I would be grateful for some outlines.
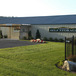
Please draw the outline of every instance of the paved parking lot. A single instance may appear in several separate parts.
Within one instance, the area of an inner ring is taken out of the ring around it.
[[[34,43],[27,41],[14,40],[2,39],[0,39],[0,48],[7,48],[12,47],[21,46],[34,45],[39,43]]]

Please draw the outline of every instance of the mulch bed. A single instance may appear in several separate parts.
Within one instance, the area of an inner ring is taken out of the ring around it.
[[[73,73],[76,73],[76,71],[67,71],[67,70],[62,68],[62,66],[57,66],[57,65],[59,62],[55,64],[56,67],[62,70]]]

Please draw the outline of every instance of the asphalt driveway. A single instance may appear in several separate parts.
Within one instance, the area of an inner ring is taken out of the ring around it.
[[[13,40],[1,39],[0,42],[0,48],[5,48],[14,47],[21,46],[34,45],[39,43],[35,43],[28,41],[23,41],[17,40]]]

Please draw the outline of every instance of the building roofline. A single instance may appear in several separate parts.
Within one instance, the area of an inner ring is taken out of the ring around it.
[[[41,16],[27,17],[0,17],[0,24],[26,24],[24,25],[33,24],[31,25],[35,24],[33,25],[37,24],[36,25],[40,24],[44,25],[42,24],[75,24],[76,22],[76,15],[57,15],[55,16]]]

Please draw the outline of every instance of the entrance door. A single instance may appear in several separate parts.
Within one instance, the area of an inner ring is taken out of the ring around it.
[[[28,30],[29,32],[28,28],[30,28],[26,26],[22,26],[20,30],[20,39],[23,39],[24,37],[28,38]]]

